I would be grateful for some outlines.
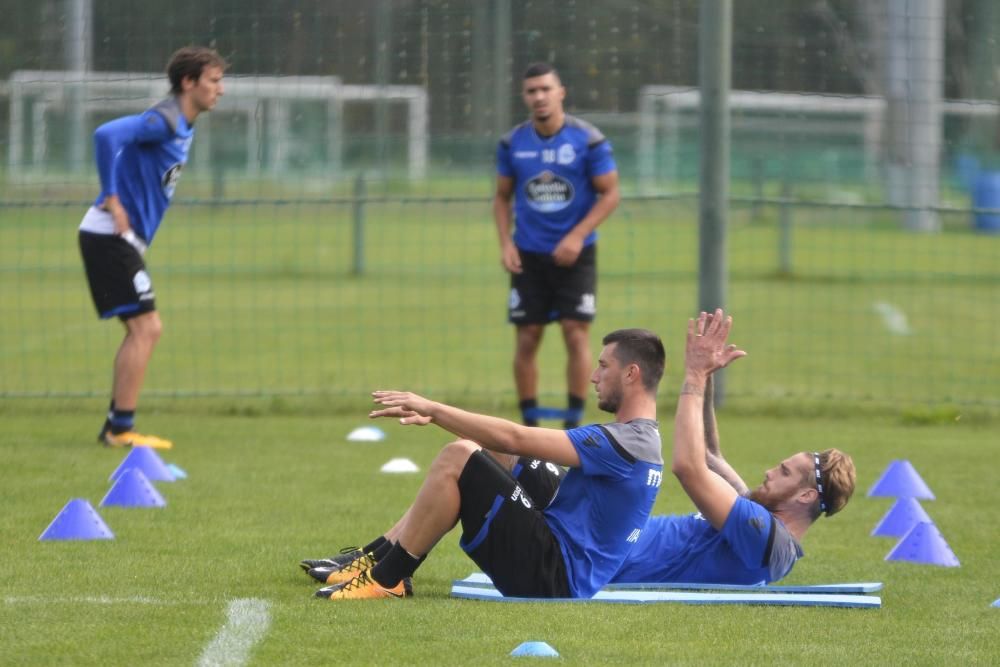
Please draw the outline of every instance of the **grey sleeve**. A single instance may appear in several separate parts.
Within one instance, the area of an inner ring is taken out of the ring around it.
[[[161,101],[150,108],[149,111],[154,111],[163,117],[172,133],[176,133],[181,112],[179,104],[176,98],[171,97]]]
[[[768,578],[770,582],[778,581],[788,575],[795,563],[803,554],[799,544],[779,521],[773,521],[773,541],[770,547],[770,552],[766,563],[769,573]]]
[[[658,465],[663,465],[660,436],[657,423],[651,420],[639,419],[626,423],[611,423],[600,426],[612,442],[613,446],[625,451],[629,456],[635,459]]]

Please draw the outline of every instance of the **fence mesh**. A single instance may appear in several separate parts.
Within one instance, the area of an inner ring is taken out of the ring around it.
[[[226,94],[216,111],[199,118],[191,160],[148,260],[166,330],[147,374],[144,396],[328,393],[357,396],[377,386],[401,385],[443,396],[514,397],[510,368],[514,334],[505,321],[507,289],[490,213],[496,138],[526,115],[518,94],[520,73],[533,60],[552,60],[568,89],[567,110],[599,125],[614,146],[625,199],[600,232],[597,331],[641,325],[661,332],[676,370],[683,327],[697,299],[698,77],[698,3],[676,0],[589,3],[553,0],[320,2],[183,0],[147,13],[122,0],[42,0],[6,8],[0,41],[0,396],[105,396],[121,328],[95,320],[76,245],[75,227],[98,190],[90,137],[100,122],[142,109],[167,91],[162,69],[171,52],[188,43],[211,44],[230,61]],[[996,363],[1000,310],[1000,169],[995,35],[1000,13],[988,0],[782,1],[734,4],[732,71],[732,153],[728,307],[736,317],[734,337],[752,355],[728,380],[729,395],[857,402],[999,404],[1000,370]],[[550,331],[542,352],[542,394],[562,395],[564,355],[557,331]]]

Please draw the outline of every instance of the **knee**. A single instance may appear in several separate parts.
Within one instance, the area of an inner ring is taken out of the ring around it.
[[[519,355],[535,355],[540,344],[543,332],[543,327],[536,325],[520,326],[517,331],[517,351]]]
[[[430,474],[458,479],[469,459],[473,454],[482,448],[471,440],[460,439],[445,445],[432,464]]]
[[[562,329],[564,338],[568,346],[574,348],[589,348],[589,323],[576,321],[565,320],[562,324]]]
[[[163,329],[162,321],[155,311],[134,319],[130,327],[130,333],[141,339],[147,344],[152,345],[156,343],[162,335]]]

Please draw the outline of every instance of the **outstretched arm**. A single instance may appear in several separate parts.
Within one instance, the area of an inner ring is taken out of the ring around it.
[[[733,321],[731,317],[725,317],[720,308],[711,316],[703,312],[696,321],[689,321],[685,357],[685,379],[679,397],[675,421],[673,461],[673,471],[687,494],[704,517],[717,529],[722,528],[737,498],[737,492],[728,482],[708,468],[704,417],[705,389],[709,375],[747,353],[725,342]]]
[[[502,453],[535,458],[565,466],[577,467],[581,465],[578,453],[564,430],[523,426],[508,420],[474,413],[441,403],[435,402],[409,392],[393,391],[374,391],[373,395],[374,401],[384,407],[370,412],[370,417],[397,417],[403,425],[413,424],[422,425],[432,423],[460,437],[470,439],[486,449]]]
[[[721,452],[717,423],[714,408],[714,375],[710,375],[706,380],[703,411],[703,420],[705,432],[706,454],[706,461],[709,468],[729,483],[739,495],[746,496],[749,492],[749,488],[739,474],[728,463]]]

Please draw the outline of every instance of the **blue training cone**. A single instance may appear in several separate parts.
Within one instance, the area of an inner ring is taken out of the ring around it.
[[[164,507],[167,503],[142,471],[131,467],[122,473],[102,500],[99,506],[142,507]]]
[[[922,522],[934,523],[923,509],[918,500],[908,497],[897,498],[893,505],[872,531],[871,536],[892,537],[901,537],[906,535],[915,524]]]
[[[993,607],[1000,608],[1000,598],[997,599],[997,600],[993,602],[991,606]]]
[[[893,460],[887,468],[866,494],[870,497],[907,497],[933,500],[935,496],[910,463],[906,460]]]
[[[129,468],[141,470],[147,479],[151,481],[158,481],[173,482],[176,478],[153,449],[139,446],[131,448],[128,454],[110,476],[109,481],[115,481]]]
[[[54,540],[75,540],[114,539],[114,534],[96,511],[86,499],[78,498],[68,502],[39,537],[39,541]]]
[[[885,561],[905,561],[949,567],[960,567],[959,561],[934,524],[927,522],[920,522],[913,527],[885,557]]]
[[[559,653],[552,647],[548,643],[540,641],[528,641],[521,644],[512,651],[510,655],[516,657],[559,657]]]

